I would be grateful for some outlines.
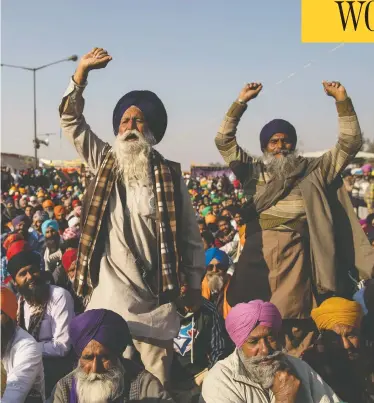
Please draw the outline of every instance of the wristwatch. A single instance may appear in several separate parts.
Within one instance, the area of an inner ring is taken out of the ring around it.
[[[238,97],[237,101],[239,104],[244,105],[246,104],[244,101],[239,98]]]

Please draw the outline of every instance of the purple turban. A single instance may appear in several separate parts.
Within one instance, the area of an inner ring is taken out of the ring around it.
[[[167,114],[164,105],[157,95],[150,91],[143,90],[145,91],[132,91],[123,96],[118,102],[113,113],[113,129],[116,136],[117,134],[122,117],[126,110],[132,106],[138,107],[143,113],[148,126],[152,132],[158,144],[162,139],[166,130],[167,124]]]
[[[12,224],[13,228],[14,228],[22,222],[23,222],[27,225],[30,225],[30,221],[28,217],[25,215],[19,215],[12,220]]]
[[[272,328],[278,331],[281,329],[282,321],[281,314],[274,304],[260,300],[254,300],[247,303],[241,303],[232,308],[227,317],[225,323],[227,331],[230,337],[235,344],[237,348],[242,347],[251,332],[259,325],[260,325]]]
[[[268,123],[264,126],[260,133],[260,138],[261,150],[265,150],[272,136],[277,133],[282,133],[288,135],[289,140],[292,142],[292,147],[293,151],[296,147],[297,141],[297,136],[295,128],[292,124],[285,120],[281,119],[274,119]]]
[[[132,343],[129,329],[125,320],[119,315],[112,311],[104,309],[95,309],[93,310],[89,310],[77,316],[71,321],[69,331],[70,336],[73,347],[79,357],[80,357],[83,351],[90,341],[94,340],[108,348],[114,353],[119,356],[121,356],[127,346]]]
[[[214,259],[218,260],[221,264],[227,268],[229,267],[229,259],[228,255],[224,252],[217,248],[211,248],[205,251],[205,263],[207,267],[213,259]]]

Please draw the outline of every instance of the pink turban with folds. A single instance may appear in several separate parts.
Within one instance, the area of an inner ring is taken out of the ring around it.
[[[225,323],[227,331],[230,337],[235,344],[237,348],[242,347],[251,332],[259,325],[269,327],[279,331],[282,325],[282,318],[280,313],[274,304],[260,300],[254,300],[247,303],[241,303],[232,308],[227,317]]]

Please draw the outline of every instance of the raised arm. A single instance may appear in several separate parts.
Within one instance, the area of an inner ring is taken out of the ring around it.
[[[224,118],[215,139],[215,143],[224,160],[228,165],[234,161],[240,161],[238,162],[248,163],[252,161],[252,158],[237,144],[236,136],[237,126],[243,114],[247,108],[247,103],[251,100],[257,97],[257,96],[262,89],[262,83],[250,83],[245,86],[240,93],[238,98],[231,106]]]
[[[321,170],[324,179],[328,185],[341,173],[354,158],[359,151],[362,145],[362,135],[357,116],[351,100],[348,96],[345,88],[338,82],[324,82],[323,83],[325,93],[335,99],[338,114],[339,130],[339,135],[337,144],[330,150],[324,154],[321,160]]]
[[[92,70],[105,68],[112,58],[106,51],[100,48],[95,48],[90,52],[83,56],[79,63],[78,67],[63,98],[59,108],[60,116],[60,125],[66,137],[72,142],[81,158],[86,162],[91,170],[95,173],[100,165],[104,150],[107,144],[97,137],[92,131],[89,125],[87,124],[83,115],[84,103],[84,99],[82,95],[87,82],[88,73]]]

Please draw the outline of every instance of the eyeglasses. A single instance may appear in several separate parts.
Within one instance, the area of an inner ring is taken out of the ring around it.
[[[223,264],[219,263],[215,264],[209,264],[206,269],[208,270],[206,271],[213,271],[214,267],[217,271],[226,271],[227,269]]]

